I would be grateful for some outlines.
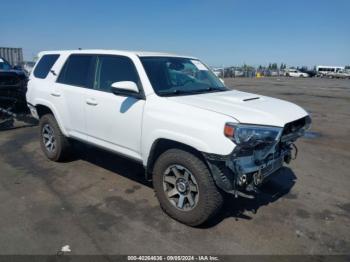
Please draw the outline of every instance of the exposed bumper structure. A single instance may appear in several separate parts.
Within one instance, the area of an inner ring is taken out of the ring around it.
[[[282,167],[284,163],[290,163],[291,160],[296,158],[297,153],[297,149],[294,143],[299,137],[303,136],[307,125],[309,124],[310,119],[307,117],[287,124],[279,141],[274,144],[266,145],[247,149],[236,147],[234,151],[228,156],[220,156],[208,154],[204,154],[212,173],[217,186],[226,192],[233,194],[237,197],[240,196],[248,198],[254,198],[254,195],[259,192],[259,187],[274,173]]]
[[[269,177],[271,175],[282,167],[284,163],[289,163],[292,158],[293,148],[296,148],[294,144],[289,144],[291,145],[277,146],[275,146],[280,148],[273,148],[270,153],[264,158],[260,159],[253,155],[249,156],[237,157],[230,160],[226,161],[226,166],[231,170],[234,175],[235,179],[232,190],[226,192],[235,194],[237,196],[239,195],[244,197],[253,198],[254,193],[258,193],[258,187],[262,185]]]
[[[217,186],[226,192],[233,194],[237,197],[240,196],[248,198],[254,198],[255,193],[259,192],[258,188],[274,173],[282,167],[284,163],[289,163],[293,157],[293,152],[296,148],[294,144],[291,144],[282,148],[272,149],[270,154],[264,159],[258,159],[254,154],[246,156],[236,156],[236,152],[232,154],[224,160],[224,159],[219,160],[207,155],[207,159]]]

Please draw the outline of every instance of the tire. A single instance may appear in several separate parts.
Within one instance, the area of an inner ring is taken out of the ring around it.
[[[178,149],[169,149],[159,156],[155,164],[153,171],[153,184],[156,195],[160,203],[161,208],[171,217],[180,222],[190,226],[199,226],[217,214],[223,204],[223,196],[217,187],[205,163],[196,156],[186,151]],[[181,190],[181,176],[171,176],[175,168],[185,176],[189,171],[188,190],[184,194],[179,193]],[[167,197],[175,188],[179,192],[172,198]],[[180,201],[181,196],[187,195],[184,200]],[[170,177],[173,184],[166,182]],[[181,202],[184,208],[180,208],[180,204]],[[195,186],[197,190],[191,191]]]
[[[52,114],[44,114],[40,119],[39,125],[40,129],[40,140],[41,148],[47,158],[53,161],[58,162],[65,160],[68,158],[70,151],[70,145],[68,140],[62,133],[55,118]],[[44,142],[49,140],[50,134],[52,134],[51,143]]]

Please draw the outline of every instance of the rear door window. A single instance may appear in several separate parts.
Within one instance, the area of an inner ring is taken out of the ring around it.
[[[42,56],[42,57],[35,68],[33,74],[34,72],[34,76],[37,78],[45,79],[50,71],[52,67],[59,57],[59,55],[57,54],[49,54],[51,55],[46,55]]]
[[[97,59],[97,64],[95,80],[95,89],[101,91],[107,92],[111,92],[111,86],[114,82],[125,81],[131,81],[135,83],[140,87],[140,82],[138,74],[134,65],[131,59],[127,57],[123,56],[105,55],[99,55]]]
[[[59,76],[57,82],[65,84],[88,88],[92,88],[92,84],[93,72],[95,65],[95,55],[76,55],[72,54],[67,60],[61,71]]]

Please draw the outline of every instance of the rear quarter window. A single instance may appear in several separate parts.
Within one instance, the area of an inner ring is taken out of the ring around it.
[[[57,54],[49,54],[51,55],[46,55],[42,56],[34,70],[33,75],[37,78],[45,79],[50,71],[52,67],[59,57],[59,55]]]

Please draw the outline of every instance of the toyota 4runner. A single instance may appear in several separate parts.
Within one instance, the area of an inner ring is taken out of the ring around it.
[[[225,87],[224,83],[204,64],[197,58],[158,53],[99,50],[77,50],[41,52],[28,84],[27,102],[33,116],[40,119],[40,141],[42,150],[48,158],[54,161],[60,161],[67,157],[72,139],[79,140],[114,152],[141,162],[145,168],[146,179],[152,179],[155,192],[163,210],[172,217],[188,225],[197,226],[214,216],[223,204],[223,192],[238,196],[252,198],[258,192],[258,188],[272,173],[281,168],[284,162],[289,163],[293,157],[294,142],[301,136],[310,125],[311,120],[306,111],[294,104],[274,98],[232,90]]]

